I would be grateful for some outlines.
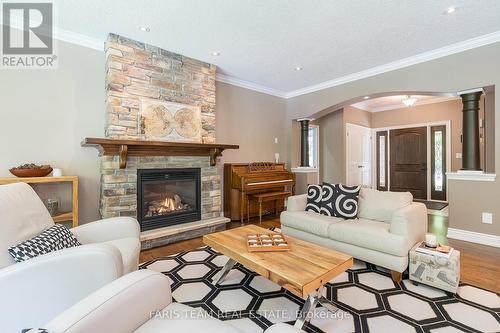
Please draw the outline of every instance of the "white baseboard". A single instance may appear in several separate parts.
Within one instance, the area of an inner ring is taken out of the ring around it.
[[[457,239],[470,242],[496,247],[500,247],[500,236],[493,235],[475,232],[459,229],[452,228],[448,228],[448,232],[447,236],[448,238]]]

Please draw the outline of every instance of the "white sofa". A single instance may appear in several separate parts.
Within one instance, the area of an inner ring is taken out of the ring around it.
[[[331,217],[305,210],[307,199],[307,194],[288,197],[287,210],[281,213],[281,226],[283,234],[305,240],[349,254],[356,258],[391,270],[392,278],[397,281],[401,280],[401,273],[405,271],[408,266],[408,252],[417,242],[422,241],[427,230],[427,211],[424,204],[414,202],[410,192],[385,192],[362,188],[360,192],[358,218],[353,220],[345,220],[341,218]]]
[[[167,332],[184,333],[203,332],[212,333],[244,333],[239,330],[221,321],[208,317],[204,310],[197,309],[178,303],[172,302],[170,283],[167,277],[160,273],[149,270],[141,270],[126,275],[96,291],[43,326],[50,332],[67,333],[107,333],[111,332],[118,333],[132,332],[143,333],[160,333]],[[283,324],[275,324],[264,332],[269,333],[293,333],[304,332],[289,325]]]
[[[0,332],[19,332],[22,328],[35,327],[40,325],[85,297],[90,293],[129,272],[137,270],[140,247],[138,222],[131,218],[115,218],[93,222],[71,229],[77,238],[83,245],[50,253],[33,258],[17,264],[7,251],[8,247],[33,237],[55,224],[39,197],[29,185],[21,183],[0,186],[0,312],[2,316],[0,323]]]

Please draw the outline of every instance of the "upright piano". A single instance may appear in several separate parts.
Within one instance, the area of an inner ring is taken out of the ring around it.
[[[224,163],[224,215],[232,220],[243,220],[247,215],[247,197],[253,194],[288,190],[293,192],[295,181],[295,175],[286,169],[284,163],[277,163],[262,162],[258,163]],[[284,203],[267,202],[263,206],[264,212],[278,212],[283,209]],[[249,213],[250,217],[258,216],[258,206],[250,202],[250,208]]]

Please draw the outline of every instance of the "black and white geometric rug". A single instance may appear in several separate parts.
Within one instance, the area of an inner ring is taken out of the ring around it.
[[[385,332],[430,332],[434,333],[463,332],[500,332],[500,295],[495,293],[468,285],[461,285],[459,292],[455,295],[424,285],[415,286],[406,278],[399,284],[394,283],[386,270],[360,261],[355,261],[353,268],[334,279],[327,286],[327,297],[334,302],[340,310],[335,316],[319,306],[311,321],[303,330],[310,332]],[[287,322],[292,324],[305,301],[263,277],[238,264],[233,269],[222,284],[217,286],[212,285],[211,279],[222,267],[229,258],[208,247],[203,248],[153,260],[142,264],[140,268],[147,268],[163,273],[171,280],[172,294],[175,301],[206,310],[211,316],[221,319],[245,332],[261,332],[275,322]]]

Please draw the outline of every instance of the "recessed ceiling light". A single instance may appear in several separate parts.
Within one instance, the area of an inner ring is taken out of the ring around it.
[[[363,99],[366,100],[370,98],[370,96],[364,96]]]
[[[210,55],[215,56],[219,56],[221,53],[217,51],[214,51],[210,53],[212,54]]]
[[[457,8],[453,6],[451,8],[450,6],[447,10],[446,8],[445,14],[452,14],[456,12],[457,10]]]
[[[144,32],[150,32],[150,27],[144,26],[140,26],[139,29]]]
[[[295,69],[295,71],[301,71],[303,68],[300,66],[296,66]]]

